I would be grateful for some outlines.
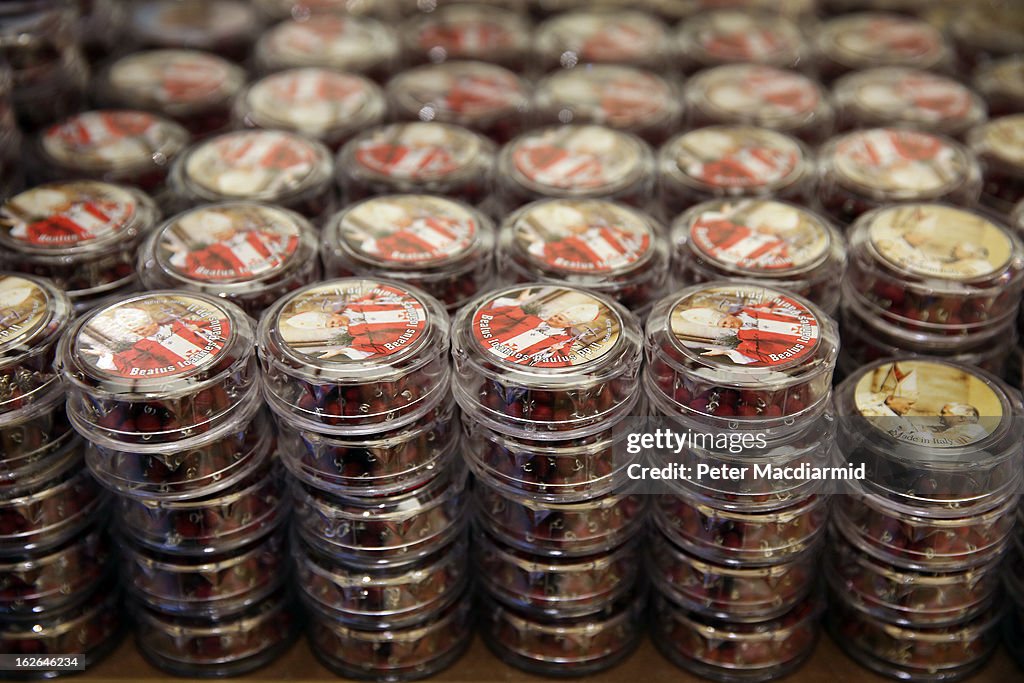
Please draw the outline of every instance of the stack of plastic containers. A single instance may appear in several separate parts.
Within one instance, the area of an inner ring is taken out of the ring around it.
[[[0,653],[30,655],[83,654],[88,665],[113,648],[120,630],[118,593],[110,577],[114,574],[106,528],[108,498],[85,467],[82,440],[72,431],[66,417],[64,386],[51,368],[57,342],[70,323],[72,312],[70,300],[51,283],[34,277],[0,273],[0,588]]]
[[[137,189],[96,181],[79,180],[59,182],[38,186],[8,198],[0,209],[0,263],[6,268],[49,278],[67,294],[76,310],[84,311],[107,298],[133,292],[138,284],[135,266],[136,255],[140,244],[156,225],[159,213],[151,199]]]
[[[453,324],[454,394],[463,412],[464,455],[475,475],[476,526],[473,546],[476,573],[482,585],[481,634],[498,657],[519,668],[542,675],[585,675],[611,667],[630,653],[641,635],[644,593],[640,578],[637,539],[643,525],[646,500],[623,487],[628,459],[623,448],[626,434],[645,410],[638,388],[641,357],[640,326],[634,317],[609,297],[573,287],[534,283],[491,292],[465,305]]]
[[[1013,536],[1012,546],[1003,571],[1003,581],[1008,599],[1006,619],[1003,632],[1005,645],[1010,654],[1020,665],[1024,667],[1024,521],[1024,507],[1019,506],[1017,512],[1017,521]]]
[[[992,217],[977,212],[940,204],[909,204],[878,209],[862,216],[849,230],[849,264],[843,290],[844,349],[842,367],[847,373],[864,363],[890,356],[925,355],[942,357],[1001,373],[1016,337],[1016,319],[1024,277],[1024,248],[1019,237]]]
[[[1022,457],[1019,395],[995,377],[971,367],[930,359],[886,360],[862,368],[836,389],[837,413],[844,416],[837,439],[849,464],[866,468],[863,480],[849,482],[846,494],[837,496],[833,518],[834,537],[826,574],[833,593],[828,626],[839,644],[858,662],[884,675],[910,681],[950,681],[967,677],[984,663],[998,642],[1001,611],[998,599],[1000,561],[1011,543],[1020,483]]]
[[[441,303],[420,290],[394,280],[337,279],[303,288],[281,299],[262,316],[258,336],[266,399],[279,423],[281,456],[290,473],[295,512],[294,553],[300,594],[309,611],[308,634],[313,652],[327,667],[345,677],[378,680],[414,679],[431,675],[450,665],[464,650],[471,636],[465,537],[467,472],[458,456],[458,418],[449,390],[449,320]]]
[[[982,164],[984,180],[981,199],[983,204],[1001,213],[1009,213],[1015,203],[1024,200],[1024,114],[1018,113],[1001,117],[975,127],[967,135],[967,143]]]
[[[828,512],[827,481],[789,468],[829,466],[835,437],[831,415],[831,382],[838,349],[837,327],[818,307],[801,297],[746,281],[717,281],[691,287],[658,302],[647,319],[645,385],[654,421],[649,429],[668,429],[686,440],[680,447],[652,452],[653,465],[682,473],[667,479],[654,507],[652,540],[649,545],[649,572],[656,591],[653,640],[667,658],[694,674],[716,680],[767,680],[788,674],[801,665],[814,649],[823,602],[815,583],[817,556],[826,535]]]
[[[275,436],[261,399],[252,321],[235,305],[204,293],[158,290],[99,307],[78,320],[61,340],[55,361],[68,386],[68,418],[89,443],[86,459],[93,476],[117,494],[115,524],[120,537],[122,581],[129,590],[139,649],[156,667],[183,676],[234,675],[257,667],[276,657],[289,645],[296,630],[285,585],[288,576],[284,524],[288,509],[275,460]]]

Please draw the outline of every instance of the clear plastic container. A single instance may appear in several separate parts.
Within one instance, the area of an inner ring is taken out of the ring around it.
[[[336,150],[362,129],[378,125],[384,121],[387,105],[381,88],[365,77],[318,67],[301,67],[271,74],[251,84],[236,98],[233,110],[233,121],[240,127],[287,130],[319,140],[332,150]]]
[[[369,631],[380,631],[413,627],[433,617],[459,599],[466,599],[465,590],[469,580],[465,539],[458,539],[453,544],[440,549],[432,554],[409,562],[378,568],[353,567],[305,543],[297,544],[294,555],[298,583],[304,600],[310,604],[313,611],[340,624]]]
[[[1015,55],[1002,58],[982,65],[975,71],[971,82],[974,90],[982,96],[987,104],[989,113],[992,117],[999,117],[1018,112],[1024,111],[1024,55]]]
[[[47,440],[40,445],[23,452],[0,452],[0,499],[13,497],[33,492],[51,482],[55,475],[65,470],[68,461],[80,461],[85,447],[85,442],[73,432],[65,422],[53,426],[67,431],[57,434],[47,436]],[[0,432],[0,436],[9,437],[10,433]],[[44,430],[49,425],[41,425]]]
[[[427,194],[440,195],[477,205],[490,197],[496,149],[494,143],[481,135],[453,125],[434,122],[413,122],[379,126],[360,133],[343,146],[337,158],[337,179],[348,203],[383,194]]]
[[[296,527],[303,541],[350,566],[368,567],[399,564],[422,558],[449,544],[464,531],[467,519],[466,468],[458,461],[454,461],[431,481],[417,489],[388,496],[366,497],[340,497],[296,483],[292,486]]]
[[[659,19],[651,14],[632,8],[625,9],[588,9],[565,12],[554,16],[539,24],[534,32],[533,55],[535,63],[543,70],[570,69],[580,66],[612,63],[661,70],[670,66],[672,48],[669,28]]]
[[[940,71],[950,70],[953,59],[952,46],[940,30],[924,20],[888,12],[862,12],[846,14],[829,20],[818,30],[815,41],[821,75],[828,81],[848,72],[886,66],[899,66]]]
[[[543,441],[510,437],[491,430],[471,418],[462,420],[463,436],[461,450],[464,457],[479,479],[498,489],[514,495],[527,495],[537,500],[555,503],[581,501],[612,493],[624,485],[626,469],[639,457],[625,454],[629,430],[622,420],[607,424],[602,431],[574,439]],[[635,412],[640,416],[646,412],[642,403]]]
[[[493,277],[494,224],[488,216],[470,206],[450,199],[428,195],[409,194],[370,198],[349,206],[334,216],[324,228],[321,239],[321,250],[327,276],[335,277],[359,275],[390,278],[419,288],[438,299],[452,312],[487,286]]]
[[[80,459],[65,461],[63,471],[55,473],[52,479],[34,491],[11,498],[0,499],[0,557],[17,557],[25,553],[43,552],[56,547],[78,535],[101,515],[108,499],[103,490],[83,466]]]
[[[699,677],[726,683],[759,683],[783,677],[797,670],[812,654],[819,634],[818,619],[823,610],[823,605],[819,598],[810,597],[782,617],[766,621],[748,623],[710,619],[673,604],[662,597],[656,597],[654,605],[652,640],[661,653],[677,666]]]
[[[69,325],[73,313],[68,297],[49,280],[12,273],[1,273],[0,279],[0,383],[0,459],[33,449],[39,441],[58,434],[43,431],[34,439],[8,433],[8,424],[21,422],[37,413],[52,412],[55,394],[60,381],[52,366],[57,342]],[[38,402],[45,402],[45,407],[31,407]],[[19,416],[7,415],[17,412]]]
[[[165,443],[187,439],[212,430],[236,416],[240,404],[251,395],[257,379],[253,323],[236,305],[205,294],[169,290],[143,293],[94,310],[79,319],[61,339],[55,364],[69,385],[69,409],[75,423],[92,438],[131,444]]]
[[[675,544],[701,559],[735,568],[763,567],[784,565],[806,555],[824,541],[829,515],[829,496],[814,494],[797,501],[787,501],[785,507],[768,510],[745,511],[715,507],[690,496],[665,494],[656,496],[652,518],[657,527]]]
[[[589,198],[608,198],[639,207],[646,207],[652,199],[654,180],[654,160],[650,147],[639,138],[627,132],[590,124],[565,124],[532,130],[517,137],[503,147],[498,157],[496,169],[497,197],[503,208],[510,211],[531,201],[548,198],[580,199]]]
[[[898,202],[947,201],[967,207],[974,206],[979,199],[982,179],[981,168],[973,154],[957,142],[940,135],[904,128],[873,128],[853,131],[833,139],[820,150],[818,203],[826,213],[842,224],[849,224],[867,212]]]
[[[117,521],[121,529],[136,542],[153,551],[178,555],[207,555],[235,550],[266,536],[281,525],[288,516],[287,487],[281,470],[270,466],[261,468],[245,479],[213,495],[197,499],[178,501],[133,499],[125,497],[116,498]]]
[[[127,55],[114,62],[99,75],[95,86],[97,99],[105,106],[152,111],[178,122],[196,137],[202,137],[224,129],[229,124],[231,102],[245,84],[248,76],[243,69],[215,55],[193,50],[154,50]]]
[[[997,220],[984,214],[943,204],[919,203],[878,209],[864,214],[848,232],[850,265],[847,271],[848,289],[862,306],[891,325],[911,331],[931,334],[976,337],[1012,318],[1015,314],[1024,280],[1024,246],[1019,238]]]
[[[674,216],[699,202],[717,198],[770,197],[804,204],[813,198],[814,168],[812,155],[808,148],[794,138],[779,132],[744,125],[706,127],[682,133],[670,139],[658,152],[659,191],[663,208],[668,215]]]
[[[93,528],[66,542],[63,546],[41,553],[28,553],[0,560],[0,613],[5,619],[49,614],[81,601],[111,572],[112,562],[111,546],[104,531],[99,528]]]
[[[65,446],[76,437],[68,420],[64,407],[64,389],[59,385],[51,388],[46,394],[35,399],[28,406],[0,414],[0,470],[4,471],[4,479],[8,479],[9,473],[16,475],[17,471],[51,455]]]
[[[957,80],[923,70],[900,67],[882,67],[852,73],[838,80],[834,85],[833,90],[841,128],[865,128],[877,126],[909,126],[919,130],[960,138],[970,128],[987,119],[987,106],[980,96]]]
[[[296,479],[314,488],[343,495],[379,496],[392,494],[422,486],[450,461],[459,457],[458,422],[454,402],[449,396],[415,423],[389,431],[380,431],[362,436],[336,436],[296,429],[282,419],[278,424],[278,439],[280,459]]]
[[[674,257],[672,271],[680,284],[687,285],[729,278],[755,280],[767,286],[777,286],[810,300],[831,316],[836,312],[840,298],[840,285],[847,261],[845,240],[827,219],[801,206],[769,199],[724,199],[701,203],[678,217],[671,226]]]
[[[87,452],[86,460],[95,476],[106,486],[122,496],[149,502],[161,500],[184,500],[207,497],[240,481],[267,464],[274,450],[274,435],[269,413],[260,409],[258,392],[253,392],[254,401],[248,401],[238,419],[223,428],[197,438],[170,444],[147,444],[145,450],[135,446],[110,447],[94,441]]]
[[[962,10],[951,17],[946,28],[956,51],[962,69],[966,71],[992,60],[1020,52],[1021,41],[1024,36],[1024,12],[1016,2],[990,3],[973,3],[958,9]]]
[[[534,118],[542,124],[571,123],[594,124],[634,134],[653,145],[661,144],[678,129],[681,120],[682,106],[678,89],[673,82],[651,71],[617,64],[595,64],[582,69],[556,71],[537,82],[534,93]]]
[[[148,191],[160,189],[170,166],[189,144],[190,137],[186,129],[168,119],[143,111],[108,109],[87,111],[73,115],[39,133],[32,144],[29,153],[30,175],[40,181],[82,178],[132,185]]]
[[[702,616],[734,622],[761,621],[780,617],[792,610],[809,594],[815,584],[818,556],[813,550],[796,556],[784,563],[765,567],[734,566],[720,565],[696,558],[672,543],[662,533],[651,533],[646,544],[649,576],[655,587],[674,602]]]
[[[790,134],[812,145],[821,143],[834,132],[835,114],[830,98],[823,88],[814,81],[799,73],[760,64],[730,64],[707,69],[693,76],[686,84],[683,104],[688,125],[692,128],[716,124],[746,124]]]
[[[506,218],[501,228],[497,258],[499,273],[506,281],[516,283],[538,282],[572,285],[608,295],[639,315],[655,300],[663,294],[668,276],[668,247],[664,238],[666,230],[660,222],[646,213],[608,200],[590,199],[549,199],[529,204]]]
[[[473,537],[474,565],[479,583],[490,598],[523,615],[538,618],[557,618],[580,617],[600,612],[634,591],[641,579],[641,562],[639,542],[631,541],[605,552],[577,558],[552,557],[534,554],[503,544],[484,532],[477,531]]]
[[[826,558],[824,573],[835,593],[843,595],[846,602],[856,604],[858,609],[886,623],[910,627],[936,627],[968,621],[993,609],[1000,587],[1000,563],[964,570],[947,572],[916,572],[888,564],[859,551],[843,539],[840,534],[833,534]]]
[[[279,593],[254,605],[245,612],[218,617],[200,617],[178,616],[159,612],[137,605],[132,605],[137,646],[142,655],[154,666],[173,675],[191,678],[202,678],[238,676],[264,666],[284,653],[296,639],[299,625],[289,596],[285,593]]]
[[[324,219],[334,209],[333,165],[330,151],[320,143],[293,132],[274,130],[245,130],[226,133],[192,146],[172,167],[168,183],[173,202],[182,209],[205,203],[239,200],[264,202],[293,210],[311,220]]]
[[[138,271],[143,286],[148,289],[178,289],[208,293],[235,303],[255,318],[281,296],[319,279],[318,235],[312,225],[299,215],[281,208],[253,202],[230,202],[198,207],[177,215],[162,225],[147,239],[138,256]]]
[[[406,58],[413,63],[440,63],[452,60],[470,59],[494,63],[516,71],[524,71],[530,54],[532,25],[528,17],[508,2],[485,4],[451,4],[432,2],[437,7],[409,18],[400,26],[400,35]]]
[[[658,393],[671,400],[671,411],[712,426],[743,425],[763,428],[775,423],[791,424],[802,415],[814,414],[819,403],[828,400],[838,349],[838,332],[835,323],[813,304],[802,298],[749,281],[714,281],[690,287],[657,302],[649,317],[647,326],[645,386],[652,397]]]
[[[500,144],[509,140],[526,129],[530,114],[531,86],[511,71],[500,66],[480,61],[448,61],[443,63],[419,66],[404,71],[389,80],[386,89],[393,115],[400,120],[433,121],[455,124],[486,135]]]
[[[169,615],[216,618],[239,613],[267,598],[289,578],[286,536],[283,529],[260,542],[228,552],[197,556],[187,556],[163,554],[137,546],[125,537],[119,545],[121,580],[131,597],[150,609]]]
[[[982,203],[1001,213],[1008,214],[1016,203],[1024,199],[1024,112],[997,118],[973,128],[967,135],[967,144],[982,164],[984,179],[982,194]]]
[[[917,683],[947,682],[961,680],[970,676],[986,663],[998,643],[1000,610],[993,610],[965,623],[949,626],[912,628],[897,626],[877,619],[849,606],[844,595],[838,594],[831,603],[827,621],[829,633],[845,652],[858,663],[874,672],[890,678]]]
[[[472,637],[471,603],[467,595],[424,623],[406,627],[381,631],[353,628],[321,613],[314,612],[309,621],[307,631],[311,649],[319,661],[332,672],[344,678],[392,683],[427,678],[445,670],[464,653]]]
[[[1012,496],[989,510],[962,517],[931,517],[920,511],[905,508],[899,509],[878,496],[849,494],[837,497],[834,515],[837,530],[860,550],[894,566],[917,571],[932,572],[958,571],[991,564],[999,559],[1008,546],[1014,523],[1013,513],[1018,501]]]
[[[733,63],[753,63],[782,68],[806,68],[810,58],[810,48],[801,28],[794,19],[776,11],[765,11],[761,8],[751,7],[752,2],[717,3],[726,8],[701,12],[680,24],[677,30],[676,39],[683,67],[687,71]]]
[[[5,619],[0,622],[0,652],[13,656],[64,658],[71,653],[80,654],[78,664],[89,668],[109,653],[119,643],[122,627],[122,615],[119,607],[120,595],[115,585],[107,584],[98,588],[80,603],[69,608],[18,619]],[[35,677],[53,677],[56,672],[48,671],[35,671]]]
[[[378,433],[410,424],[434,408],[448,389],[449,319],[439,302],[419,290],[390,280],[352,279],[330,280],[301,289],[280,300],[263,314],[258,331],[260,357],[264,372],[263,387],[268,404],[280,418],[295,427],[330,434],[353,436]]]
[[[608,297],[577,288],[551,285],[524,285],[487,293],[465,306],[453,322],[454,395],[463,411],[492,430],[521,438],[544,440],[570,439],[594,433],[614,419],[631,414],[636,404],[641,356],[640,328],[636,319]]]
[[[644,525],[648,500],[646,496],[613,493],[583,501],[568,503],[550,503],[538,501],[527,495],[518,495],[495,488],[478,479],[475,483],[476,521],[479,527],[503,543],[528,553],[550,557],[580,558],[614,549],[637,535]]]
[[[528,616],[489,601],[483,604],[480,631],[484,640],[498,658],[515,667],[531,674],[552,677],[583,677],[600,673],[617,665],[630,655],[639,643],[646,599],[625,597],[598,613],[577,617],[542,617]]]
[[[241,61],[246,57],[253,42],[263,27],[261,19],[251,3],[240,0],[141,0],[130,4],[128,24],[124,33],[132,47],[141,46],[147,47],[193,49],[211,51],[234,61]]]
[[[105,295],[133,283],[135,278],[135,255],[141,242],[155,226],[159,213],[153,201],[137,189],[94,181],[64,181],[37,186],[7,199],[0,211],[0,267],[48,278],[66,293],[73,303]]]
[[[376,19],[363,16],[318,13],[285,21],[270,28],[260,37],[253,51],[252,59],[257,69],[265,73],[299,67],[318,67],[367,75],[378,80],[387,76],[394,70],[400,51],[399,42],[394,28]]]

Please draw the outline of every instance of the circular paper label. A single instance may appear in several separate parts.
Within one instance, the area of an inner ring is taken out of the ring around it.
[[[825,34],[833,45],[839,57],[890,63],[930,65],[940,59],[944,50],[943,36],[933,26],[921,20],[884,13],[862,13],[836,19],[826,25]]]
[[[1018,114],[996,119],[985,126],[983,130],[983,141],[988,152],[1008,163],[1019,166],[1024,166],[1024,114]]]
[[[102,376],[136,379],[165,379],[194,373],[213,364],[226,347],[232,334],[231,322],[227,312],[210,302],[183,294],[160,294],[147,295],[106,307],[92,314],[80,330],[75,343],[76,354],[85,367]]]
[[[276,326],[282,339],[294,353],[320,364],[326,361],[345,363],[384,359],[411,351],[424,338],[427,328],[427,309],[419,299],[399,287],[370,280],[343,280],[309,289],[289,299],[277,315]]]
[[[867,232],[874,250],[893,266],[919,276],[940,278],[950,280],[968,280],[990,276],[1005,267],[1011,258],[1013,247],[1010,237],[1000,228],[977,214],[947,206],[926,204],[889,207],[874,214]]]
[[[47,323],[50,317],[51,299],[46,290],[30,280],[16,276],[0,275],[0,353],[5,353],[31,340]]]
[[[133,54],[119,60],[110,68],[109,79],[112,86],[123,94],[147,104],[162,106],[186,105],[222,100],[231,96],[243,85],[245,79],[244,72],[222,59],[201,52],[184,50],[158,50]]]
[[[474,242],[478,228],[476,221],[471,213],[455,202],[444,198],[422,195],[409,195],[369,199],[353,207],[342,216],[337,235],[359,256],[385,266],[433,267],[456,258],[468,250]]]
[[[467,62],[463,63],[447,63],[416,68],[405,72],[391,81],[389,89],[403,106],[422,115],[433,115],[437,110],[469,117],[493,116],[502,114],[519,107],[525,107],[527,96],[522,83],[516,75],[501,67],[482,63]]]
[[[759,121],[783,121],[787,119],[804,119],[819,107],[823,95],[813,81],[799,74],[765,66],[747,65],[717,67],[692,80],[689,85],[692,90],[701,91],[709,104],[715,109],[733,115],[755,116]]]
[[[758,16],[745,12],[722,10],[700,15],[690,20],[686,30],[692,33],[695,42],[705,54],[715,60],[722,61],[761,63],[775,63],[796,61],[799,57],[802,40],[798,30],[788,21],[780,17]]]
[[[873,425],[901,442],[932,448],[955,448],[971,445],[989,437],[1004,415],[1002,401],[985,379],[959,367],[936,362],[904,360],[881,365],[863,376],[855,387],[854,404],[861,415],[871,419]]]
[[[163,228],[157,243],[156,254],[164,268],[184,278],[204,282],[230,283],[260,278],[282,268],[296,252],[300,237],[298,225],[286,214],[274,208],[254,204],[202,207],[188,211]]]
[[[512,226],[516,246],[530,260],[542,268],[574,273],[609,274],[629,269],[647,257],[651,248],[652,234],[648,223],[635,213],[614,203],[600,200],[555,200],[537,204],[525,209],[520,213]]]
[[[35,248],[60,250],[99,240],[105,240],[118,234],[134,220],[138,206],[135,196],[118,186],[92,181],[72,181],[39,186],[17,195],[6,201],[0,211],[0,233],[9,241]]]
[[[291,70],[271,75],[254,84],[250,90],[246,100],[256,120],[277,123],[290,128],[322,134],[338,126],[349,124],[371,101],[370,84],[361,77],[312,67]]]
[[[679,170],[698,184],[712,188],[738,188],[743,190],[778,187],[797,174],[803,157],[799,144],[786,136],[762,128],[738,127],[708,127],[689,132],[677,139],[669,149]]]
[[[699,253],[709,260],[731,269],[746,271],[754,275],[782,275],[818,263],[827,254],[831,239],[826,227],[814,216],[794,206],[770,200],[750,200],[735,202],[722,202],[697,215],[690,226],[690,241]]]
[[[613,65],[595,65],[586,69],[576,69],[560,71],[549,77],[539,88],[538,100],[545,97],[551,99],[556,106],[582,112],[585,120],[615,128],[630,128],[658,122],[671,111],[673,94],[666,82],[656,75],[637,69]]]
[[[310,177],[317,165],[319,150],[303,138],[287,132],[254,130],[228,133],[201,144],[189,155],[185,165],[185,173],[190,180],[207,191],[226,197],[273,198],[295,191]]]
[[[108,110],[85,112],[71,117],[47,130],[42,139],[43,150],[59,163],[70,167],[108,169],[154,163],[154,156],[175,153],[187,143],[187,133],[180,127],[151,114],[137,111]]]
[[[666,38],[664,27],[652,17],[640,12],[624,11],[620,12],[571,12],[558,15],[541,26],[538,32],[538,42],[549,49],[574,53],[580,62],[603,62],[610,63],[635,61],[656,55]]]
[[[359,139],[355,145],[355,160],[364,168],[383,177],[405,180],[425,181],[438,179],[458,172],[473,162],[480,149],[479,139],[468,131],[457,127],[434,123],[408,123],[393,125],[378,129]]]
[[[420,50],[449,59],[486,57],[500,51],[513,48],[526,41],[518,32],[521,28],[518,22],[508,26],[501,22],[509,18],[502,14],[492,14],[490,9],[482,10],[474,6],[453,5],[424,18],[413,39]]]
[[[837,174],[844,179],[862,186],[890,192],[937,193],[954,189],[964,178],[968,163],[964,154],[940,137],[928,133],[896,128],[882,128],[853,132],[836,143],[833,159]]]
[[[524,135],[511,144],[511,159],[514,171],[532,186],[572,192],[592,193],[603,188],[611,189],[626,182],[640,171],[641,148],[632,138],[622,133],[599,126],[582,125],[555,127]]]
[[[678,343],[698,354],[707,362],[722,366],[762,367],[777,368],[798,364],[812,358],[820,339],[820,322],[805,305],[783,293],[762,287],[737,285],[707,288],[684,296],[672,308],[669,314],[669,327]]]
[[[485,301],[474,311],[471,324],[474,338],[490,359],[512,365],[548,368],[579,367],[597,360],[611,351],[620,339],[622,322],[617,313],[600,300],[585,292],[565,287],[549,286],[525,286],[503,292]]]
[[[856,76],[855,99],[857,106],[880,117],[893,117],[925,123],[935,123],[967,118],[975,107],[971,91],[952,79],[922,71],[897,68],[887,68],[865,72]]]
[[[342,70],[358,70],[372,66],[396,50],[396,40],[383,24],[371,19],[333,14],[315,14],[302,21],[288,21],[271,30],[264,38],[267,50],[272,56],[272,61],[294,66],[307,65],[328,66]]]

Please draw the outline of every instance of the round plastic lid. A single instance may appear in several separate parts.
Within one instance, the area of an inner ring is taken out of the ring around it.
[[[180,281],[212,286],[237,284],[271,280],[282,274],[295,261],[310,256],[314,248],[308,225],[292,213],[275,207],[245,202],[197,207],[179,215],[162,226],[148,244],[147,250],[161,270]]]
[[[1016,114],[995,119],[973,130],[969,138],[972,145],[979,153],[990,155],[1005,163],[1018,168],[1024,168],[1024,114]]]
[[[558,200],[535,202],[516,213],[505,230],[510,247],[524,261],[538,269],[550,272],[602,276],[612,276],[641,268],[652,257],[654,234],[650,222],[634,210],[612,202],[601,200]]]
[[[784,187],[804,175],[806,161],[803,149],[797,141],[781,133],[749,126],[711,126],[681,134],[665,145],[662,153],[671,173],[682,182],[702,189],[734,191],[761,191]]]
[[[885,67],[853,73],[843,78],[836,86],[837,97],[846,97],[855,108],[879,118],[890,117],[903,121],[910,121],[926,124],[943,124],[947,127],[957,121],[968,122],[984,117],[985,106],[971,90],[955,80],[922,70],[899,67]]]
[[[353,258],[377,267],[397,269],[432,269],[458,262],[475,250],[480,238],[481,227],[477,218],[468,207],[449,199],[428,195],[394,195],[369,199],[351,207],[338,216],[325,231],[325,239],[338,245]]]
[[[540,25],[535,33],[537,49],[546,54],[558,55],[563,66],[572,67],[581,62],[627,62],[659,57],[667,38],[667,28],[651,15],[637,11],[623,10],[621,11],[567,12],[556,16]]]
[[[414,181],[427,181],[445,179],[475,167],[474,162],[483,149],[482,139],[468,130],[447,124],[417,122],[391,125],[373,129],[351,141],[349,166],[357,166],[359,172],[380,178]]]
[[[140,213],[148,212],[150,207],[141,207],[137,194],[121,186],[96,181],[80,180],[54,183],[35,187],[10,198],[0,208],[0,244],[16,252],[44,254],[82,254],[92,252],[106,252],[112,245],[136,237],[125,233],[137,225]]]
[[[892,269],[906,274],[915,279],[936,279],[954,281],[966,281],[989,278],[1006,269],[1012,259],[1020,257],[1020,247],[1005,229],[974,212],[939,204],[913,204],[884,208],[873,213],[862,225],[858,225],[850,239],[857,241],[857,234],[865,234],[871,255]]]
[[[913,198],[923,196],[940,196],[957,188],[970,176],[971,162],[964,149],[951,140],[930,133],[898,128],[875,128],[852,132],[838,139],[831,151],[830,157],[837,179],[845,186],[883,193],[894,198]]]
[[[744,275],[783,277],[813,269],[828,257],[832,247],[832,234],[821,218],[797,206],[773,200],[744,200],[740,201],[714,201],[701,205],[702,209],[693,213],[681,228],[686,234],[679,237],[686,240],[696,254],[722,269]]]
[[[372,18],[332,14],[315,14],[301,21],[287,21],[277,25],[264,34],[256,48],[257,57],[270,65],[287,66],[321,66],[350,71],[360,71],[372,68],[396,56],[398,52],[397,36],[384,24]]]
[[[66,298],[44,281],[13,274],[0,274],[0,368],[16,361],[19,357],[46,342],[46,337],[62,331],[70,317],[70,307]]]
[[[158,107],[167,112],[184,111],[223,102],[234,96],[245,83],[246,77],[244,70],[215,55],[189,50],[155,50],[136,53],[121,58],[110,67],[106,79],[109,85],[121,99],[130,101],[131,105],[143,107]]]
[[[822,107],[825,96],[819,86],[812,80],[798,73],[761,65],[738,64],[718,67],[702,72],[688,82],[687,91],[691,100],[709,111],[731,116],[740,116],[766,124],[781,125],[797,125],[806,121]]]
[[[645,171],[645,148],[640,140],[626,133],[594,125],[566,125],[525,133],[509,143],[503,151],[503,173],[521,185],[542,193],[589,195],[614,192],[625,188],[642,177]]]
[[[529,103],[529,96],[524,82],[512,72],[502,67],[482,62],[458,61],[418,67],[406,71],[390,80],[387,90],[399,108],[416,115],[422,120],[430,120],[437,116],[464,118],[468,120],[512,115],[518,111],[525,111]]]
[[[322,145],[299,135],[283,131],[248,130],[228,133],[202,143],[192,149],[182,161],[182,173],[189,187],[199,194],[209,198],[242,198],[264,200],[273,200],[297,193],[329,177],[330,154]]]
[[[800,59],[803,48],[803,40],[799,30],[791,21],[782,16],[726,9],[699,14],[683,24],[679,37],[692,41],[697,51],[706,59],[725,62],[745,62],[765,64],[791,64]]]
[[[257,21],[254,9],[247,3],[240,0],[219,0],[215,2],[178,2],[174,0],[144,0],[131,6],[131,26],[133,31],[150,41],[162,44],[192,45],[216,49],[221,41],[248,33],[256,27]]]
[[[679,109],[675,94],[666,81],[657,75],[641,69],[618,65],[593,65],[585,69],[566,70],[553,73],[538,84],[535,95],[539,108],[558,107],[560,120],[567,116],[572,120],[572,112],[581,112],[581,119],[615,128],[625,129],[663,123]]]
[[[857,65],[877,63],[910,64],[927,67],[937,64],[945,57],[947,49],[942,35],[939,30],[922,20],[900,15],[880,12],[866,12],[842,16],[825,23],[819,37],[827,55],[842,63]]]
[[[479,5],[456,5],[442,5],[432,12],[415,19],[406,28],[406,41],[413,47],[425,53],[432,62],[453,58],[486,58],[492,55],[522,50],[529,46],[529,26],[521,13],[498,7],[486,7]]]
[[[44,153],[63,167],[94,171],[117,170],[160,165],[178,153],[188,144],[189,136],[184,128],[166,119],[146,112],[127,110],[99,110],[77,114],[47,129],[42,136],[41,143]]]

